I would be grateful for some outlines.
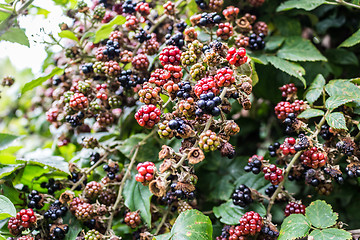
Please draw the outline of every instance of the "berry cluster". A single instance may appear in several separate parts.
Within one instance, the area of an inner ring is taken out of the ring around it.
[[[202,78],[201,80],[197,82],[194,88],[194,92],[199,98],[201,94],[205,94],[209,92],[211,92],[215,94],[216,96],[219,92],[219,89],[217,84],[214,78],[212,77],[205,77],[207,78]]]
[[[327,154],[318,150],[316,147],[312,147],[311,149],[306,151],[301,154],[300,159],[301,159],[303,164],[309,167],[316,169],[325,165],[327,161]]]
[[[39,194],[39,192],[35,190],[32,190],[28,197],[29,202],[28,203],[28,207],[34,209],[40,209],[44,206],[43,202],[43,198],[42,194]]]
[[[233,47],[228,50],[228,52],[226,58],[229,62],[229,64],[234,65],[237,67],[241,65],[246,63],[248,59],[248,58],[246,55],[246,50],[243,48],[239,48],[237,51],[236,48]]]
[[[253,155],[254,156],[250,157],[247,164],[244,168],[245,171],[248,172],[252,172],[254,174],[259,174],[261,172],[262,166],[263,165],[262,162],[264,159],[264,157],[263,156]]]
[[[165,196],[161,199],[161,201],[169,205],[171,205],[171,204],[179,199],[187,200],[191,200],[195,198],[195,192],[193,191],[189,191],[179,188],[180,185],[177,183],[175,182],[170,185],[170,191],[167,192]]]
[[[37,219],[33,210],[34,209],[28,208],[30,209],[23,209],[19,212],[16,215],[16,219],[20,221],[20,225],[25,228],[28,228],[35,224]],[[12,225],[14,225],[14,220],[13,223]]]
[[[198,108],[195,113],[198,116],[200,116],[204,114],[209,114],[215,116],[219,116],[221,112],[221,111],[218,106],[221,104],[221,98],[217,96],[212,92],[208,92],[207,94],[202,94],[200,95],[200,99],[197,103]]]
[[[238,205],[241,207],[245,207],[253,202],[253,200],[251,194],[251,190],[246,185],[242,184],[236,189],[232,196],[232,198],[234,205]]]
[[[85,189],[84,188],[85,197],[88,199],[93,200],[97,198],[100,194],[102,191],[102,185],[99,183],[95,181],[90,181],[92,182],[87,183]]]
[[[233,26],[229,23],[220,23],[218,27],[219,27],[217,31],[216,32],[217,36],[219,37],[223,40],[228,40],[233,34]]]
[[[278,119],[283,120],[286,118],[289,113],[293,113],[296,115],[300,113],[306,109],[306,108],[305,104],[303,100],[295,100],[294,103],[286,102],[283,101],[278,103],[274,109]]]
[[[141,220],[140,216],[138,212],[130,212],[126,213],[124,220],[126,224],[132,228],[135,228],[141,224]]]
[[[292,214],[301,214],[305,215],[305,206],[302,204],[300,204],[296,202],[290,202],[286,207],[284,213],[285,211],[285,216],[288,216]]]
[[[264,42],[265,35],[262,33],[258,34],[260,35],[252,34],[250,35],[249,40],[249,48],[252,50],[261,50],[265,48],[265,40]]]
[[[107,172],[107,176],[110,180],[114,180],[116,177],[116,173],[120,172],[119,171],[119,165],[117,163],[113,162],[110,163],[103,166],[103,170]]]
[[[140,163],[137,165],[137,169],[138,173],[135,177],[136,181],[143,183],[148,182],[150,182],[154,177],[154,173],[156,169],[155,164],[151,162],[143,162],[145,163]]]
[[[281,90],[281,94],[283,98],[288,98],[296,94],[297,92],[297,87],[296,89],[295,84],[291,83],[290,84],[286,84],[279,88]]]
[[[297,152],[296,151],[294,146],[296,142],[296,139],[292,137],[289,137],[285,139],[283,144],[280,145],[279,148],[282,154],[286,156],[289,155],[293,155]]]
[[[263,168],[264,178],[269,181],[270,181],[272,185],[277,185],[284,180],[283,171],[283,170],[279,168],[275,165],[274,164],[270,164],[270,165]]]
[[[181,52],[179,48],[175,46],[166,46],[168,47],[164,47],[160,54],[159,59],[162,65],[165,66],[166,64],[179,65],[180,65],[181,56]]]
[[[232,240],[239,239],[245,239],[240,237],[249,235],[253,237],[256,233],[260,232],[264,223],[262,217],[257,213],[253,211],[249,211],[251,212],[246,212],[239,220],[240,224],[234,228],[231,228],[229,231],[230,237],[228,238]]]
[[[214,151],[220,146],[220,140],[216,133],[210,130],[207,130],[207,131],[201,134],[200,136],[199,147],[205,151],[205,152]]]
[[[233,75],[233,70],[227,67],[223,68],[222,68],[218,70],[217,69],[217,73],[214,77],[214,78],[216,81],[218,86],[221,87],[229,87],[230,85],[235,83],[235,78]]]
[[[68,210],[69,209],[65,206],[61,206],[61,204],[59,200],[56,200],[55,202],[51,204],[49,210],[48,210],[44,213],[44,217],[47,219],[50,219],[54,221],[58,219],[59,218],[64,217]]]
[[[161,113],[160,109],[156,108],[154,105],[150,104],[151,105],[146,105],[141,107],[137,112],[135,115],[135,119],[136,119],[139,125],[148,128],[153,128],[154,125],[160,121],[160,117]]]

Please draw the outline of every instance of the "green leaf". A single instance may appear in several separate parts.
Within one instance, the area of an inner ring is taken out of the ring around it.
[[[171,230],[171,238],[169,239],[176,240],[187,240],[191,239],[198,240],[207,240],[212,239],[212,231],[213,233],[212,223],[209,217],[204,215],[204,214],[197,210],[193,209],[194,210],[188,210],[180,214],[176,220]]]
[[[303,112],[297,116],[297,118],[308,119],[315,117],[322,116],[324,115],[324,113],[322,110],[314,109],[309,108],[311,109],[307,109]]]
[[[162,234],[154,237],[153,240],[169,240],[171,236],[171,235],[170,231],[169,233]]]
[[[14,165],[7,165],[4,167],[0,167],[0,179],[9,175],[15,171],[19,168],[23,166],[22,164],[18,164]]]
[[[306,214],[307,220],[308,218],[311,223],[311,224],[317,228],[326,228],[334,225],[335,224],[338,217],[336,213],[333,212],[331,205],[327,204],[325,201],[321,200],[317,200],[313,202],[306,208]]]
[[[138,182],[136,181],[134,176],[132,176],[131,180],[128,180],[125,185],[124,189],[123,194],[125,200],[125,204],[131,211],[135,211],[140,210],[140,215],[145,222],[146,222],[148,226],[151,226],[151,220],[150,203],[152,195],[148,187],[144,186]]]
[[[265,49],[271,51],[275,50],[281,47],[283,43],[285,40],[285,38],[281,36],[272,36],[267,40]]]
[[[326,105],[325,103],[326,108],[332,110],[336,108],[349,102],[358,101],[360,101],[360,98],[355,98],[355,96],[349,96],[345,95],[341,96],[335,96],[337,95],[333,96],[332,96],[326,100]]]
[[[69,225],[69,231],[65,236],[64,240],[75,240],[79,233],[82,229],[81,223],[74,217],[73,216],[70,212],[67,212],[66,216],[64,218],[64,223]]]
[[[281,226],[280,232],[278,240],[290,240],[302,237],[307,235],[309,232],[311,225],[309,221],[304,215],[300,214],[293,214],[284,219],[284,220]]]
[[[332,113],[326,116],[326,120],[328,124],[328,125],[334,129],[343,129],[347,130],[345,117],[344,117],[343,113],[337,112],[333,113]]]
[[[354,96],[355,98],[359,98],[360,96],[360,89],[354,84],[348,80],[333,80],[326,84],[325,89],[327,93],[331,96],[343,96],[345,95],[350,96]]]
[[[285,43],[282,48],[278,51],[277,56],[284,59],[294,61],[327,61],[327,60],[317,49],[309,40],[296,36],[297,37],[290,37],[286,38]]]
[[[0,233],[0,240],[6,240],[6,238],[2,235]]]
[[[21,94],[23,94],[28,91],[31,90],[36,87],[40,85],[44,82],[49,79],[55,75],[59,75],[63,74],[64,70],[64,69],[57,67],[56,66],[48,75],[41,77],[40,77],[29,82],[25,84],[21,91]]]
[[[358,58],[354,52],[342,48],[339,48],[335,49],[330,49],[326,50],[324,54],[328,59],[328,61],[335,64],[344,65],[351,65],[358,66],[359,64]]]
[[[316,229],[308,235],[313,237],[313,240],[350,240],[352,239],[352,235],[348,232],[342,229],[330,228],[321,230]]]
[[[339,47],[351,47],[359,43],[360,43],[360,29],[358,30],[351,36],[342,43],[341,43]]]
[[[2,195],[0,195],[0,220],[2,220],[9,217],[15,217],[16,215],[16,211],[15,207],[11,201],[6,197]]]
[[[116,17],[108,23],[103,25],[97,30],[95,34],[95,38],[94,43],[97,43],[104,39],[108,38],[110,33],[112,32],[114,24],[115,25],[121,25],[125,23],[126,22],[126,18],[124,16],[120,15],[119,15]]]
[[[4,133],[0,133],[0,150],[6,149],[9,146],[17,139],[20,137],[18,136]]]
[[[301,81],[304,85],[306,88],[306,81],[303,77],[304,74],[305,76],[305,70],[299,65],[280,58],[275,56],[267,56],[267,60],[276,68],[284,72],[285,72],[291,76],[295,77],[301,80]]]
[[[0,22],[1,22],[7,19],[10,15],[10,13],[1,12],[0,10]]]
[[[15,43],[18,43],[25,46],[30,47],[29,41],[26,35],[24,30],[19,28],[9,28],[5,33],[0,36],[0,40],[3,40]]]
[[[323,76],[324,75],[318,74],[310,86],[306,93],[306,97],[307,101],[311,104],[315,102],[320,96],[322,94],[323,88],[326,82]]]
[[[220,222],[224,223],[225,224],[234,225],[239,223],[239,219],[247,212],[252,210],[258,213],[262,216],[266,216],[266,210],[263,204],[256,202],[252,204],[248,207],[247,208],[243,208],[239,206],[233,204],[232,200],[231,199],[224,203],[219,206],[213,208],[213,211],[216,217],[219,218]]]
[[[79,42],[79,40],[74,33],[68,30],[63,30],[65,31],[61,31],[58,35],[59,35],[59,37],[63,38],[67,38],[73,40],[77,42]]]
[[[303,9],[309,11],[314,9],[327,2],[325,1],[327,0],[310,0],[312,1],[306,0],[290,0],[283,3],[277,8],[277,12],[290,10],[295,8],[298,9]]]
[[[237,178],[234,184],[235,186],[239,186],[240,184],[244,184],[250,188],[256,189],[259,192],[263,190],[264,191],[269,186],[269,182],[268,181],[264,179],[264,177],[259,174],[256,175],[250,172],[248,173],[246,172],[242,174]]]

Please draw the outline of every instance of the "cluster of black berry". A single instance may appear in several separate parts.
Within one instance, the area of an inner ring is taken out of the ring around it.
[[[130,14],[135,12],[136,4],[137,3],[133,3],[132,0],[126,0],[122,5],[123,13],[128,13]]]
[[[205,1],[203,0],[195,0],[195,1],[199,8],[203,10],[206,9],[207,6]]]
[[[312,169],[308,169],[305,173],[305,181],[306,183],[311,185],[315,187],[316,187],[320,184],[320,180],[318,179],[316,175],[317,175],[316,171],[315,170],[311,168]]]
[[[345,170],[346,170],[348,176],[351,177],[360,177],[360,166],[358,165],[353,164],[349,164],[346,168]]]
[[[279,231],[274,230],[276,229],[271,229],[269,226],[265,225],[264,226],[261,230],[261,234],[265,237],[260,239],[268,240],[277,239],[279,235]]]
[[[142,78],[134,74],[133,73],[131,69],[128,70],[123,70],[118,78],[119,83],[120,81],[121,86],[125,88],[126,89],[130,89],[134,87],[138,84],[142,84],[148,80],[146,78]]]
[[[28,207],[34,209],[40,209],[45,205],[42,202],[43,198],[42,195],[40,195],[38,191],[34,190],[32,190],[28,197],[29,202],[28,203]]]
[[[181,135],[185,133],[184,131],[185,125],[185,121],[181,119],[177,118],[177,119],[170,120],[168,124],[168,125],[171,130],[175,130],[176,131]]]
[[[304,150],[310,147],[310,143],[308,138],[305,136],[306,135],[302,133],[298,135],[298,139],[296,144],[294,146],[295,151],[299,151]]]
[[[177,28],[179,32],[183,32],[186,28],[188,26],[186,22],[185,21],[181,21],[181,22],[176,24],[176,28]]]
[[[52,80],[52,84],[55,86],[58,86],[62,81],[60,77],[56,75],[57,76],[54,76]]]
[[[289,113],[283,122],[286,126],[285,132],[286,134],[290,134],[294,132],[293,126],[294,122],[295,124],[297,120],[295,114],[293,113]]]
[[[246,185],[242,184],[235,190],[235,191],[232,196],[232,198],[234,205],[237,205],[241,207],[245,207],[253,202],[253,200],[251,194],[251,190]]]
[[[151,34],[147,33],[144,29],[140,29],[140,30],[135,36],[136,39],[141,43],[142,43],[150,39],[151,39]]]
[[[334,134],[330,132],[330,128],[329,125],[325,124],[321,126],[321,130],[319,134],[324,140],[330,140],[334,135]]]
[[[249,46],[251,50],[260,50],[265,48],[265,40],[264,42],[265,35],[262,33],[258,34],[260,35],[252,34],[250,35],[249,42]]]
[[[228,240],[228,239],[230,236],[229,231],[231,227],[230,225],[226,225],[222,228],[221,235],[217,237],[216,236],[216,240]]]
[[[51,204],[49,210],[45,212],[44,216],[46,219],[50,219],[54,221],[57,219],[65,216],[68,210],[69,209],[65,206],[61,206],[61,202],[58,200],[55,201],[55,202]]]
[[[195,192],[190,192],[184,191],[180,189],[176,189],[177,185],[177,183],[172,183],[170,187],[171,187],[171,191],[167,192],[165,196],[161,199],[161,201],[169,205],[171,205],[171,204],[179,199],[186,200],[193,200],[195,197]]]
[[[168,34],[165,36],[166,40],[166,45],[171,45],[176,46],[180,49],[184,46],[185,42],[184,41],[184,36],[182,32],[178,32],[172,36],[169,34]]]
[[[112,164],[112,166],[106,164],[106,165],[103,166],[104,171],[108,172],[107,173],[107,177],[111,180],[114,180],[116,176],[116,172],[117,174],[119,171],[119,165],[117,164]]]
[[[69,231],[69,227],[67,225],[60,227],[56,227],[50,232],[50,236],[52,240],[61,240],[65,238],[65,236]],[[48,226],[51,227],[51,226],[52,225]]]
[[[81,70],[83,73],[84,74],[88,74],[93,73],[93,63],[87,63],[81,66]]]
[[[276,142],[272,145],[269,145],[268,149],[269,151],[270,156],[272,157],[276,157],[277,154],[276,153],[277,149],[281,148],[280,147],[280,143]]]
[[[353,145],[346,143],[348,142],[341,141],[336,144],[336,148],[341,152],[347,155],[348,156],[352,156],[354,153],[354,146],[351,146]]]
[[[75,172],[72,172],[71,175],[68,176],[68,178],[71,182],[75,184],[76,183],[81,179],[79,178],[81,178],[79,174]],[[81,190],[82,188],[81,184],[74,190]],[[83,183],[83,185],[86,185],[86,180],[84,180]]]
[[[79,112],[75,115],[67,115],[65,118],[66,122],[70,123],[71,127],[75,128],[82,125],[82,120],[84,117],[84,113],[80,111],[81,112]]]
[[[271,185],[265,190],[265,194],[269,196],[270,197],[273,195],[278,187],[278,185]]]
[[[190,84],[190,82],[184,81],[183,81],[178,84],[179,86],[179,91],[177,93],[177,97],[179,98],[186,99],[190,97],[190,95],[192,88]]]
[[[215,12],[212,13],[203,13],[201,14],[201,18],[199,22],[199,25],[202,26],[207,26],[220,23],[222,17]]]
[[[92,152],[90,156],[90,165],[93,166],[100,158],[100,154],[97,152]]]
[[[42,188],[46,188],[47,189],[49,194],[52,194],[57,191],[62,189],[62,184],[58,181],[56,181],[52,178],[51,178],[47,181],[49,182],[42,182],[41,185]]]
[[[262,167],[262,163],[263,157],[261,157],[254,155],[254,156],[250,158],[247,164],[244,168],[245,171],[248,172],[252,172],[254,174],[259,174],[261,171]]]
[[[221,112],[219,108],[218,107],[221,103],[222,102],[220,97],[216,96],[215,95],[213,92],[209,92],[206,94],[202,94],[200,95],[200,99],[197,103],[198,108],[195,113],[197,116],[201,116],[204,114],[209,114],[215,116],[219,116]]]
[[[113,59],[118,56],[119,56],[120,52],[120,46],[118,42],[116,41],[108,40],[106,44],[106,48],[103,50],[103,54],[109,58],[107,59]]]

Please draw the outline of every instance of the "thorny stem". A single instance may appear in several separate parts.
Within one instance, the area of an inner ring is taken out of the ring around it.
[[[268,207],[267,208],[267,217],[270,221],[271,219],[271,209],[275,202],[277,195],[282,191],[282,187],[283,187],[291,169],[301,155],[303,151],[300,151],[296,153],[288,165],[285,171],[284,175],[284,179],[278,186],[278,187],[272,196],[271,196]],[[326,119],[326,116],[332,111],[328,110],[322,118],[316,128],[316,130],[310,137],[310,139],[312,139],[318,135],[321,129],[321,126],[325,123]]]
[[[165,223],[168,215],[169,214],[169,210],[167,210],[163,216],[161,221],[158,226],[155,233],[154,232],[154,236],[158,235],[158,234],[160,231],[162,227]]]
[[[113,218],[118,207],[122,199],[122,194],[126,180],[130,176],[131,170],[134,164],[138,153],[141,146],[145,144],[148,139],[157,131],[153,130],[151,130],[153,131],[149,134],[141,141],[136,145],[135,150],[129,164],[121,182],[120,185],[118,192],[116,201],[114,205],[113,206],[112,211],[109,218],[107,228],[107,232],[110,231],[112,224]]]

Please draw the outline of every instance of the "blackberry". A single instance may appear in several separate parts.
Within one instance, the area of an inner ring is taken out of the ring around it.
[[[262,33],[258,34],[260,35],[252,34],[250,35],[249,42],[249,46],[251,50],[261,50],[265,48],[265,40],[264,42],[265,35]]]
[[[119,171],[119,165],[117,163],[113,162],[112,162],[107,165],[107,164],[103,166],[103,170],[107,172],[107,176],[110,180],[114,180],[116,176],[116,173],[120,172]]]
[[[210,0],[209,3],[209,5],[208,6],[211,11],[217,12],[221,11],[222,8],[224,3],[224,0]]]
[[[168,46],[172,45],[178,47],[180,49],[184,46],[185,42],[184,41],[184,36],[182,32],[179,32],[172,36],[169,34],[168,33],[165,37],[166,39],[165,44]]]
[[[79,204],[76,208],[75,213],[75,217],[79,220],[83,221],[90,220],[92,218],[93,212],[92,205],[88,203],[82,203],[84,204]]]
[[[136,87],[137,84],[142,84],[148,80],[146,78],[142,78],[134,74],[133,73],[131,69],[127,70],[125,70],[121,71],[120,75],[118,78],[118,80],[123,87],[127,89],[132,89],[130,88]]]
[[[191,67],[190,72],[192,78],[197,81],[201,79],[205,76],[206,71],[206,67],[202,64],[201,63],[197,63],[195,64]]]
[[[76,183],[81,179],[79,178],[81,178],[79,174],[75,172],[71,172],[71,174],[72,175],[68,176],[68,178],[71,182],[75,184]],[[81,190],[82,187],[81,184],[74,190]],[[84,185],[86,184],[86,180],[85,179],[83,183]]]
[[[108,189],[103,190],[100,194],[98,198],[98,201],[102,204],[107,205],[105,206],[110,206],[115,203],[117,196],[112,190],[107,188]]]
[[[352,163],[351,163],[345,168],[346,172],[349,177],[360,177],[360,165],[356,162]]]
[[[159,109],[155,106],[151,104],[149,105],[145,105],[140,108],[136,113],[135,116],[135,118],[140,126],[150,129],[154,127],[154,125],[160,121],[161,110]]]
[[[135,228],[141,224],[141,220],[140,216],[138,212],[128,212],[125,217],[124,220],[126,224],[132,228]]]
[[[147,33],[144,29],[141,28],[137,34],[136,33],[135,37],[140,43],[142,43],[146,41],[151,39],[151,34]]]
[[[175,25],[179,32],[184,32],[184,31],[188,25],[187,24],[185,21],[180,21],[182,22],[178,23]]]
[[[347,142],[345,141],[338,141],[340,142],[336,143],[336,148],[341,152],[347,155],[348,156],[352,156],[354,153],[355,147],[356,146],[350,143],[352,142],[348,141]]]
[[[135,180],[144,184],[144,185],[154,179],[154,174],[156,170],[155,164],[152,162],[151,162],[146,161],[146,162],[137,164],[137,168],[138,174],[135,175]]]
[[[185,124],[184,120],[178,118],[176,119],[170,120],[168,124],[169,128],[172,130],[177,131],[180,135],[184,134]]]
[[[95,181],[90,181],[92,182],[87,183],[85,188],[84,190],[85,196],[87,199],[94,200],[99,196],[102,191],[102,185],[99,183]]]
[[[269,186],[265,191],[265,194],[269,196],[270,197],[273,195],[278,187],[278,185],[273,185]]]
[[[205,131],[207,132],[201,134],[200,137],[199,147],[205,151],[205,152],[214,151],[220,146],[220,140],[216,133],[210,130]]]
[[[32,190],[28,197],[29,202],[28,203],[28,207],[31,208],[41,209],[44,205],[42,202],[43,202],[43,195],[41,194],[39,194],[39,192],[35,190]]]
[[[284,85],[283,86],[278,89],[280,89],[282,93],[282,97],[285,98],[292,97],[290,96],[296,95],[297,91],[297,89],[293,83],[288,84]]]
[[[176,95],[178,98],[185,99],[189,98],[191,95],[192,88],[190,82],[186,81],[183,81],[178,84],[179,86],[179,90]]]
[[[286,207],[284,213],[285,211],[285,216],[288,216],[292,214],[301,214],[305,215],[305,206],[303,204],[295,202],[290,202]]]
[[[216,96],[215,95],[213,92],[209,92],[206,94],[202,94],[200,95],[200,99],[197,103],[198,108],[195,113],[198,116],[200,116],[204,114],[207,114],[215,116],[219,116],[221,112],[221,111],[218,107],[221,103],[222,101],[220,97]]]
[[[264,178],[269,181],[274,185],[278,185],[279,183],[283,181],[284,177],[283,174],[283,170],[279,168],[275,165],[274,164],[270,164],[269,166],[263,168]]]
[[[264,160],[264,157],[262,156],[253,155],[253,156],[249,158],[248,163],[244,168],[245,171],[248,172],[252,172],[254,174],[259,174],[261,172],[262,166],[262,160]]]
[[[260,232],[259,239],[264,240],[274,240],[278,239],[279,233],[279,232],[274,225],[270,224],[272,225],[264,225]]]
[[[195,1],[199,8],[203,10],[207,8],[206,2],[203,0],[195,0]]]
[[[246,185],[242,184],[235,191],[232,196],[232,198],[234,205],[238,205],[241,207],[245,207],[253,202],[253,200],[251,196],[251,190]]]
[[[126,13],[131,14],[135,12],[136,4],[131,1],[133,0],[126,0],[122,5],[123,13]]]
[[[103,55],[107,57],[109,59],[114,59],[114,58],[119,56],[120,52],[120,46],[118,42],[116,41],[108,40],[106,44],[106,48],[103,51]]]
[[[258,35],[263,34],[265,36],[269,35],[268,34],[268,27],[266,23],[262,21],[258,21],[260,22],[255,23],[253,27],[254,32]]]
[[[228,240],[228,239],[230,236],[229,231],[231,228],[231,226],[230,225],[226,225],[222,228],[221,233],[221,235],[217,237],[216,236],[216,240]]]
[[[97,152],[92,152],[90,155],[90,165],[93,166],[100,158],[100,154]]]
[[[81,70],[83,74],[89,74],[93,72],[93,63],[87,63],[81,66]]]
[[[298,121],[295,114],[293,113],[289,113],[286,118],[285,118],[283,122],[286,126],[285,132],[286,134],[290,134],[294,132],[293,125],[297,123]]]
[[[16,236],[20,234],[24,229],[21,225],[21,220],[18,219],[14,217],[10,217],[8,221],[8,229],[12,235]]]
[[[60,240],[65,238],[66,233],[68,233],[69,229],[70,228],[66,225],[61,228],[59,227],[52,228],[54,229],[50,232],[50,236],[52,240]]]
[[[262,217],[257,213],[253,211],[251,211],[246,213],[239,219],[240,224],[238,227],[238,229],[241,235],[249,235],[253,236],[257,233],[260,232],[263,225],[264,224],[263,221]]]
[[[98,240],[103,239],[103,238],[102,234],[98,231],[94,229],[90,230],[86,233],[84,237],[85,239],[86,240]]]
[[[68,115],[65,117],[65,121],[69,123],[70,123],[71,127],[75,128],[82,125],[81,119],[76,115],[70,116],[72,115]]]
[[[294,145],[295,150],[297,151],[304,150],[310,147],[310,143],[308,137],[304,134],[300,134],[298,135],[297,144]]]
[[[276,154],[277,149],[281,148],[280,147],[280,143],[277,142],[272,145],[269,145],[268,149],[269,151],[270,156],[272,157],[276,157],[277,153]]]
[[[170,185],[170,191],[167,192],[165,196],[161,199],[161,201],[167,203],[165,204],[171,205],[171,204],[179,199],[186,200],[193,200],[195,197],[195,192],[193,191],[188,191],[180,189],[178,183],[175,182]]]
[[[65,216],[68,210],[69,209],[65,206],[61,206],[61,204],[59,200],[56,200],[55,202],[51,204],[49,210],[48,210],[44,213],[44,217],[47,219],[50,219],[54,221],[57,220],[57,219]]]
[[[94,20],[100,21],[104,18],[106,11],[106,10],[103,4],[100,4],[98,5],[94,8],[93,17]]]
[[[26,229],[30,227],[36,223],[37,219],[35,214],[34,213],[33,209],[29,208],[27,209],[23,209],[19,212],[16,215],[16,219],[20,221],[21,226]]]
[[[215,12],[211,13],[205,13],[201,14],[201,17],[199,22],[198,25],[203,26],[209,26],[220,23],[221,19],[220,15],[219,15]]]
[[[334,134],[330,132],[330,128],[329,125],[325,124],[321,126],[321,130],[319,134],[324,140],[330,140],[334,135]]]

